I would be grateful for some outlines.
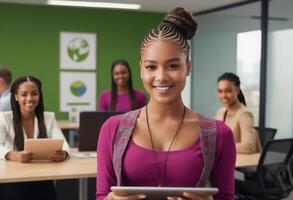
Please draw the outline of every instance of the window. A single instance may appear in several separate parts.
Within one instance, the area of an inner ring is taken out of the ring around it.
[[[255,124],[258,125],[259,107],[259,94],[260,96],[259,87],[260,68],[261,36],[261,31],[257,30],[256,31],[252,31],[240,33],[237,34],[237,73],[240,78],[241,82],[241,88],[245,98],[247,106],[254,116]]]

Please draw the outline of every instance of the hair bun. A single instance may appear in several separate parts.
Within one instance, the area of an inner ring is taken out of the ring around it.
[[[189,40],[190,39],[195,35],[197,28],[197,23],[192,15],[189,11],[184,8],[180,7],[175,7],[166,15],[161,23],[162,24],[171,24],[177,28],[185,38]]]

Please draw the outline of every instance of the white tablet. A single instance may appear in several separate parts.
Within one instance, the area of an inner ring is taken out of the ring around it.
[[[50,154],[55,151],[60,150],[62,150],[64,141],[63,139],[57,139],[43,138],[40,138],[36,139],[25,139],[24,142],[24,150],[27,151],[32,152],[33,154],[33,160],[47,160],[49,155]]]
[[[168,197],[176,196],[179,197],[183,197],[183,192],[190,192],[195,193],[201,195],[214,195],[218,192],[218,188],[198,187],[139,187],[119,186],[112,186],[111,189],[114,192],[123,196],[127,195],[138,194],[143,194],[147,196],[146,200],[147,199],[158,200],[165,199]]]

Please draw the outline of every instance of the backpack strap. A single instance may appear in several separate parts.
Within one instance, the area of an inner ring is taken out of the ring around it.
[[[210,175],[213,168],[215,155],[216,147],[216,137],[217,133],[216,126],[216,120],[211,119],[207,117],[200,115],[199,114],[200,126],[200,141],[201,151],[203,156],[204,162],[204,166],[199,180],[196,186],[199,187],[206,187],[209,181]]]
[[[138,116],[140,112],[140,109],[132,111],[126,113],[122,115],[119,123],[119,127],[117,132],[115,136],[113,148],[113,164],[115,173],[117,180],[117,186],[123,185],[122,184],[121,170],[122,168],[122,159],[128,143],[130,138]]]
[[[200,139],[201,151],[203,156],[204,162],[204,166],[199,180],[196,187],[202,187],[206,186],[209,180],[211,172],[213,168],[216,146],[216,121],[201,115],[199,115],[200,123]],[[113,159],[113,164],[118,186],[122,185],[122,175],[121,171],[122,167],[122,159],[130,138],[138,116],[140,112],[140,108],[139,110],[131,111],[124,114],[121,117],[118,130],[114,140]]]

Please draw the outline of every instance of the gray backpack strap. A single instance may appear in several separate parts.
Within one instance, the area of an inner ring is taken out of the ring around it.
[[[203,156],[204,162],[204,166],[199,180],[197,184],[197,187],[206,187],[209,181],[212,169],[213,169],[215,155],[216,147],[216,137],[217,133],[216,126],[216,120],[211,119],[207,117],[200,115],[199,114],[200,124],[200,139],[201,151]]]
[[[115,136],[113,150],[113,164],[115,173],[117,180],[117,184],[118,186],[122,185],[122,179],[121,175],[122,175],[121,171],[122,167],[122,161],[124,153],[130,138],[138,116],[140,112],[140,108],[139,110],[131,111],[126,113],[122,115],[120,120],[118,130]]]

